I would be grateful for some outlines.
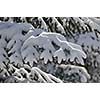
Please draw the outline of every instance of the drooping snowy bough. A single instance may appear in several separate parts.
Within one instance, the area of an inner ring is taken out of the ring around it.
[[[62,35],[58,33],[47,32],[44,30],[38,29],[34,29],[34,28],[31,24],[25,23],[18,23],[4,22],[0,22],[0,72],[1,82],[3,79],[3,82],[56,82],[56,83],[68,81],[71,76],[75,75],[75,73],[79,73],[76,75],[79,76],[77,83],[78,82],[87,82],[90,77],[88,73],[85,68],[79,67],[80,66],[75,66],[75,68],[71,68],[71,70],[70,71],[66,71],[66,74],[64,74],[63,78],[60,77],[59,67],[62,63],[66,67],[68,63],[73,64],[85,65],[84,64],[84,59],[86,58],[86,54],[83,51],[81,47],[81,46],[78,45],[67,41],[65,37]],[[65,73],[65,71],[64,69],[62,73]],[[59,80],[61,79],[64,81]],[[72,65],[69,66],[72,67]],[[60,67],[61,69],[63,68],[61,67]],[[70,72],[70,77],[69,75]],[[58,73],[59,71],[59,75]]]
[[[0,81],[3,82],[10,83],[8,82],[13,83],[61,83],[64,82],[54,76],[50,74],[48,74],[39,69],[40,68],[35,67],[31,68],[31,67],[25,64],[24,66],[19,69],[18,69],[14,66],[10,64],[9,72],[14,72],[11,76],[5,77],[1,77],[5,79]]]
[[[33,66],[33,62],[37,63],[38,61],[39,60],[43,58],[44,59],[44,63],[47,64],[48,61],[52,62],[54,57],[54,60],[57,56],[57,63],[59,63],[59,65],[62,61],[66,61],[67,62],[68,60],[73,61],[75,60],[75,57],[78,61],[78,62],[84,65],[83,58],[86,58],[86,56],[84,52],[82,51],[81,47],[72,43],[67,42],[65,38],[61,35],[57,33],[42,32],[40,35],[35,37],[36,36],[30,36],[24,43],[21,48],[21,53],[22,57],[26,63],[29,62],[31,66]],[[30,51],[30,55],[29,53]]]

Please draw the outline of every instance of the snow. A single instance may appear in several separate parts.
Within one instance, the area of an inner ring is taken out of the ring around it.
[[[15,69],[15,73],[14,71],[13,76],[9,77],[6,81],[5,79],[5,82],[14,82],[12,83],[17,82],[19,82],[30,83],[28,82],[33,83],[38,83],[36,82],[43,83],[63,83],[61,80],[50,74],[48,74],[40,70],[39,68],[35,67],[31,68],[31,73],[30,71],[29,73],[23,68],[29,68],[30,70],[30,67],[28,65],[24,65],[22,68],[18,69],[17,70],[14,66],[10,65],[9,64],[10,70],[8,71],[12,70],[13,67]]]
[[[98,33],[98,39],[95,33],[91,32],[87,34],[84,34],[80,35],[78,39],[77,38],[77,42],[79,45],[83,45],[85,50],[88,49],[90,52],[92,47],[94,48],[92,49],[100,49],[100,35]]]
[[[46,83],[44,82],[51,83],[55,83],[56,80],[57,83],[61,83],[63,82],[59,79],[50,74],[47,74],[39,69],[40,68],[34,67],[32,69],[31,76],[32,74],[34,78],[36,73],[37,77],[38,77],[38,81],[42,82]]]
[[[28,30],[33,29],[32,25],[25,23],[18,24],[12,23],[13,24],[9,26],[9,23],[7,26],[7,23],[3,29],[0,29],[0,34],[3,38],[7,38],[7,40],[11,39],[16,33],[19,34],[21,34],[22,30],[26,31],[30,31]],[[0,22],[3,23],[1,25],[6,23],[2,22],[4,23]],[[9,34],[10,34],[10,35],[9,36]]]
[[[90,21],[91,19],[92,21],[100,26],[100,19],[95,18],[93,17],[89,17]]]
[[[63,27],[62,26],[55,17],[51,18],[53,19],[53,23],[57,23],[58,32],[59,30],[60,32],[65,34],[66,33]]]
[[[40,27],[46,30],[38,29],[34,29],[34,27],[30,24],[26,23],[22,23],[16,24],[18,23],[4,22],[0,22],[0,69],[3,69],[2,73],[0,73],[0,75],[6,75],[6,73],[9,77],[11,73],[12,76],[15,76],[15,80],[24,81],[27,79],[28,82],[53,82],[51,83],[57,82],[62,83],[62,81],[54,76],[45,72],[36,67],[34,63],[35,63],[38,65],[41,61],[44,67],[46,65],[49,63],[52,63],[61,65],[64,60],[66,63],[70,60],[72,62],[74,62],[76,59],[77,57],[77,62],[82,65],[84,65],[83,57],[84,59],[86,58],[86,54],[83,51],[80,45],[77,45],[82,43],[85,42],[88,44],[85,37],[81,35],[79,38],[78,43],[77,41],[78,44],[75,44],[67,41],[65,37],[59,33],[47,32],[47,27],[43,19],[40,16],[39,20],[42,21],[42,26]],[[56,18],[54,18],[52,19],[53,23],[57,23],[57,26],[58,30],[61,30],[61,33],[65,33],[64,29],[60,23],[58,22]],[[81,82],[87,82],[86,75],[84,76],[80,75],[82,76]],[[78,72],[79,74],[77,67],[76,68],[74,72],[72,69],[72,73]],[[49,69],[47,70],[53,70],[53,66],[51,69],[50,67],[52,66],[48,66]],[[31,72],[28,73],[25,69],[25,68],[31,71]],[[26,75],[26,79],[22,76]],[[81,42],[81,36],[83,40]],[[35,77],[38,80],[34,80]],[[56,59],[57,61],[55,62],[54,60]],[[99,46],[98,43],[97,46]],[[8,70],[7,68],[8,66]]]
[[[57,67],[65,68],[64,69],[65,76],[66,75],[70,76],[77,73],[80,78],[80,81],[84,83],[88,81],[89,78],[90,80],[90,76],[85,68],[83,67],[72,65],[66,65],[62,64]],[[78,76],[74,77],[77,78],[77,77]],[[66,76],[66,78],[67,78],[67,77]]]
[[[84,63],[82,59],[85,58],[86,58],[86,56],[84,52],[82,50],[80,46],[72,44],[72,43],[69,44],[65,38],[61,35],[58,33],[43,32],[38,36],[32,36],[27,39],[23,44],[22,49],[21,47],[21,52],[24,52],[25,53],[24,49],[25,50],[29,48],[31,47],[29,46],[34,46],[32,47],[38,46],[39,48],[43,48],[44,50],[42,54],[40,56],[41,59],[44,58],[44,61],[45,65],[48,61],[48,60],[52,62],[53,61],[52,59],[53,57],[57,57],[58,59],[58,63],[61,63],[62,59],[63,60],[65,61],[67,57],[64,53],[64,49],[72,51],[71,52],[71,57],[69,53],[68,58],[71,59],[71,62],[72,60],[73,62],[76,57],[79,61],[79,64],[80,62],[83,66]],[[55,44],[59,46],[59,50],[57,52],[53,44],[51,43],[54,42]],[[23,59],[24,58],[26,57],[24,56],[25,55],[30,55],[28,54],[27,54],[29,52],[31,52],[27,50],[26,53],[26,54],[24,54],[24,55],[22,54]],[[27,58],[26,56],[27,61],[29,59],[29,63],[31,58],[32,59],[32,57],[30,58]]]
[[[89,24],[92,28],[97,30],[100,31],[100,23],[99,25],[100,21],[99,23],[100,20],[99,19],[97,23],[97,19],[90,17],[91,18],[86,17],[82,17],[82,18],[84,22],[85,23]]]
[[[47,64],[48,60],[52,62],[52,56],[49,51],[50,50],[45,50],[41,53],[40,58],[41,60],[43,58],[44,59],[44,63]]]
[[[42,17],[38,17],[38,20],[41,21],[41,25],[42,23],[41,28],[42,29],[46,31],[48,30],[47,26]]]
[[[66,60],[66,56],[62,48],[61,48],[54,53],[54,57],[57,57],[58,58],[58,62],[59,64],[63,61],[61,60],[65,61]]]

